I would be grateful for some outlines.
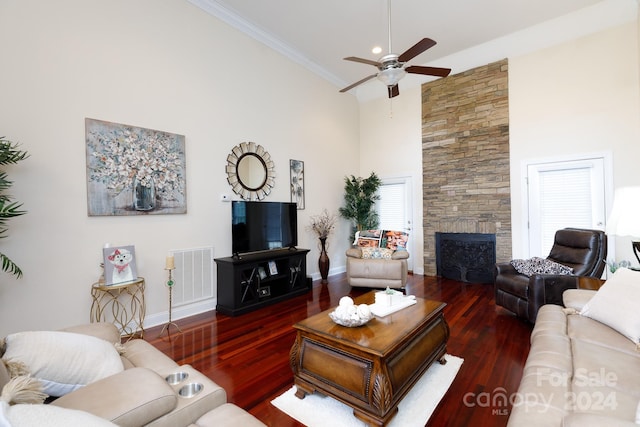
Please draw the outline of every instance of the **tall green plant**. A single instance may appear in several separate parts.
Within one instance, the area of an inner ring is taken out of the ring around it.
[[[22,203],[15,202],[11,196],[5,193],[9,190],[13,183],[7,179],[7,174],[3,169],[0,173],[0,238],[7,237],[8,228],[7,221],[11,218],[25,214],[27,212],[22,210]],[[19,145],[8,140],[4,137],[0,137],[0,166],[16,163],[28,157],[28,153],[18,149]],[[18,278],[22,276],[22,272],[20,268],[3,253],[0,252],[0,261],[3,271],[14,275]]]
[[[344,206],[338,209],[341,216],[352,221],[356,231],[371,229],[376,229],[380,220],[374,208],[376,200],[380,198],[377,192],[382,182],[373,171],[368,178],[354,177],[356,176],[345,177],[345,183]]]

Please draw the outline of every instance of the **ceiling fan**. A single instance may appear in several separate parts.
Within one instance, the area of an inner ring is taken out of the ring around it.
[[[406,51],[399,55],[392,53],[391,30],[391,0],[388,0],[388,33],[389,53],[383,56],[377,61],[356,57],[347,57],[343,59],[347,60],[372,65],[378,68],[378,72],[368,76],[340,90],[340,92],[345,92],[375,77],[376,77],[387,86],[389,99],[399,95],[398,83],[407,73],[427,75],[441,77],[447,77],[452,69],[446,68],[419,66],[407,66],[407,62],[432,47],[437,43],[433,40],[428,38],[424,38]]]

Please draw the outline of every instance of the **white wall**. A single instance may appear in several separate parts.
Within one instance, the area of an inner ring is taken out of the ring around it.
[[[420,87],[413,87],[406,90],[401,87],[401,95],[390,100],[386,97],[363,102],[360,107],[360,131],[361,141],[360,162],[360,176],[368,176],[372,170],[381,178],[410,177],[413,185],[412,194],[413,219],[410,234],[413,246],[411,253],[414,274],[424,274],[422,211],[422,177],[421,94]],[[380,93],[386,93],[386,88],[376,80]]]
[[[0,41],[3,62],[0,83],[0,134],[20,143],[32,157],[7,169],[14,183],[12,194],[23,203],[29,214],[9,221],[9,237],[2,240],[0,248],[25,271],[22,279],[0,275],[0,336],[12,331],[41,328],[57,328],[88,321],[91,302],[90,286],[100,276],[101,249],[106,241],[114,245],[135,244],[139,274],[146,278],[147,319],[157,324],[166,321],[168,307],[164,258],[170,250],[213,246],[217,257],[230,255],[230,204],[218,201],[221,193],[231,194],[224,171],[227,153],[241,141],[254,141],[266,147],[276,164],[276,185],[268,200],[288,201],[289,159],[304,160],[306,176],[306,209],[299,211],[299,246],[313,249],[308,258],[309,272],[318,277],[316,238],[305,229],[309,216],[320,213],[325,207],[335,212],[342,203],[343,176],[358,173],[359,133],[357,100],[343,94],[327,82],[183,0],[94,1],[62,0],[56,2],[0,0]],[[119,217],[87,217],[84,121],[87,117],[186,135],[188,213],[184,215],[159,215]],[[344,254],[348,224],[343,220],[329,247],[332,271],[344,270]]]
[[[640,111],[637,21],[553,47],[509,60],[509,89],[511,164],[511,183],[514,257],[521,257],[524,252],[526,214],[523,210],[522,164],[526,160],[552,158],[578,154],[611,151],[613,159],[613,188],[640,184],[637,166],[640,155]],[[635,260],[631,253],[629,240],[618,238],[610,259],[623,260]],[[611,202],[612,194],[607,195]]]

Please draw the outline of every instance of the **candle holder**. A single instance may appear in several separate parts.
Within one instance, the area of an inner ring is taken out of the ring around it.
[[[170,333],[170,326],[174,326],[178,331],[178,332],[182,333],[181,329],[176,323],[172,321],[172,291],[174,283],[172,279],[172,271],[175,269],[172,267],[168,267],[164,269],[168,271],[168,280],[165,285],[168,287],[169,293],[169,318],[167,323],[163,327],[159,335],[162,335],[166,330],[169,335]]]

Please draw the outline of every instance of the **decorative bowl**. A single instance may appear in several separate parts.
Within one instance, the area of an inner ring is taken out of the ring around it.
[[[330,318],[331,318],[333,322],[339,325],[347,327],[357,327],[362,326],[369,322],[375,315],[371,314],[365,317],[353,316],[349,316],[345,317],[339,316],[335,311],[328,314]]]

